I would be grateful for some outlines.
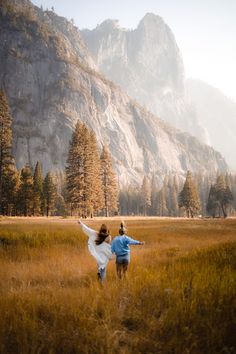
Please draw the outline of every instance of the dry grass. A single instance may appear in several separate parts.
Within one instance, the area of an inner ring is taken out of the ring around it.
[[[114,260],[109,264],[106,284],[100,288],[96,278],[96,264],[87,251],[87,238],[82,233],[75,220],[69,219],[1,219],[0,227],[0,353],[7,353],[125,353],[236,353],[235,333],[236,318],[236,220],[189,220],[179,219],[131,218],[127,220],[128,233],[135,238],[146,241],[146,246],[132,246],[132,258],[127,281],[121,282],[116,279]],[[120,220],[116,218],[106,220],[113,236],[116,234]],[[97,229],[104,219],[86,221],[92,227]]]

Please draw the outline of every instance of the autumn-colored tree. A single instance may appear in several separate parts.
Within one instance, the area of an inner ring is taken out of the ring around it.
[[[102,184],[104,203],[104,211],[106,216],[108,216],[113,212],[117,212],[118,189],[116,176],[113,169],[112,161],[110,153],[107,147],[103,145],[103,147],[100,159],[101,159],[101,174]]]

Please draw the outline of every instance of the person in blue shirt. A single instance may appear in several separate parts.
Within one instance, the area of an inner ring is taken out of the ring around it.
[[[129,245],[144,245],[145,243],[146,242],[141,242],[133,239],[130,237],[126,235],[126,231],[125,227],[123,223],[121,223],[120,226],[119,232],[119,236],[116,236],[113,240],[111,246],[111,251],[116,254],[116,267],[117,275],[119,279],[126,276],[126,274],[130,260],[130,249]]]

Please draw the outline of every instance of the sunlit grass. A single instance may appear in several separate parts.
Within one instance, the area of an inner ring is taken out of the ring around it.
[[[128,233],[135,238],[146,241],[146,245],[132,247],[131,263],[128,272],[128,280],[121,282],[117,280],[115,272],[115,261],[110,261],[106,284],[102,287],[97,283],[96,264],[87,251],[87,237],[81,231],[75,220],[57,220],[41,221],[24,219],[20,221],[8,220],[0,223],[0,353],[7,353],[197,353],[234,353],[236,349],[235,335],[236,321],[236,220],[203,220],[133,219],[127,220]],[[109,219],[107,222],[113,236],[117,233],[120,221]],[[93,220],[86,223],[96,229],[101,225],[101,220]]]

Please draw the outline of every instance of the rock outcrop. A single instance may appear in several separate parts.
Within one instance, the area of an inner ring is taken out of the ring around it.
[[[228,167],[221,155],[210,147],[202,144],[195,138],[171,127],[133,101],[130,97],[114,84],[106,79],[96,71],[96,66],[81,38],[80,32],[68,21],[52,12],[44,12],[26,0],[6,0],[0,7],[0,43],[0,60],[1,64],[0,79],[0,85],[7,93],[13,118],[14,148],[17,164],[20,169],[27,161],[33,166],[37,160],[42,160],[44,173],[49,169],[60,170],[64,169],[68,151],[68,146],[72,131],[78,119],[86,123],[95,133],[100,144],[107,144],[111,151],[120,183],[125,184],[129,182],[139,183],[145,174],[157,173],[161,175],[168,172],[183,174],[188,168],[194,172],[199,170],[215,172],[219,170],[225,171]],[[177,77],[175,85],[180,85]]]
[[[92,30],[83,30],[81,33],[99,69],[105,76],[119,85],[134,99],[153,113],[172,125],[182,130],[190,133],[196,136],[203,142],[207,143],[207,136],[204,129],[200,124],[193,108],[187,99],[185,91],[185,77],[183,60],[173,34],[171,30],[161,17],[148,12],[140,22],[137,28],[133,30],[126,29],[119,27],[118,21],[106,20],[103,23]]]

